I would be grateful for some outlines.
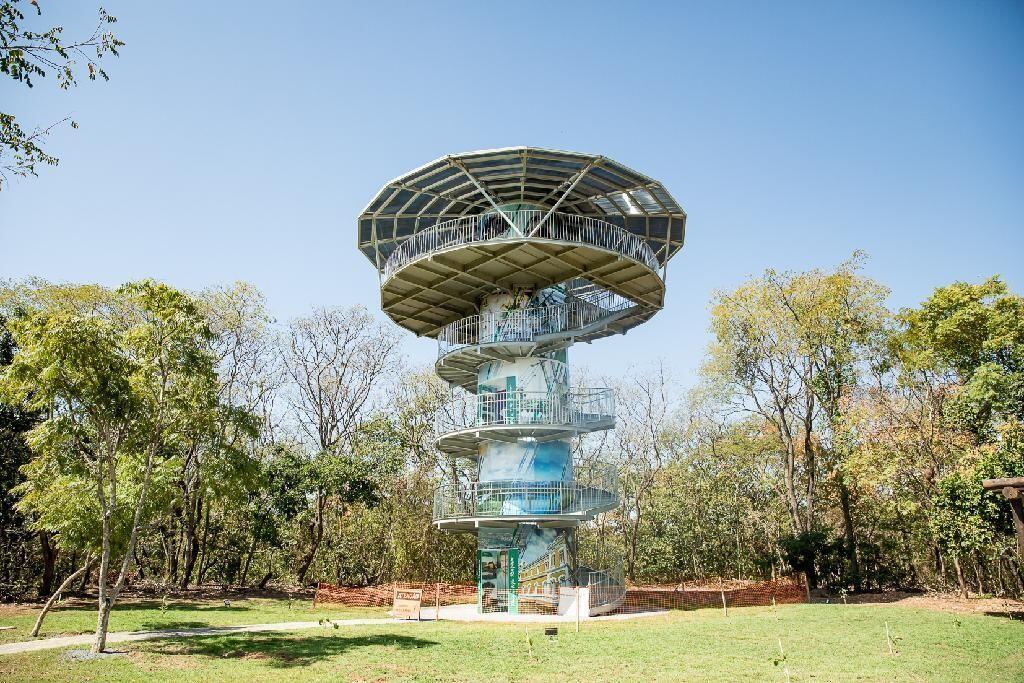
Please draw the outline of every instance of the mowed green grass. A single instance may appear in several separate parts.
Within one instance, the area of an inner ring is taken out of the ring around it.
[[[294,621],[316,621],[324,617],[335,619],[346,618],[375,618],[387,616],[387,608],[348,608],[339,606],[319,607],[314,608],[308,599],[296,600],[261,598],[229,598],[230,606],[221,600],[181,601],[156,599],[119,601],[111,616],[110,631],[126,631],[214,626],[227,626]],[[95,632],[98,608],[95,601],[77,601],[55,608],[47,616],[40,634],[40,638]],[[0,643],[29,640],[29,635],[39,612],[39,607],[26,607],[0,606],[0,626],[15,626],[14,630],[0,630]]]
[[[571,624],[561,624],[558,640],[545,638],[542,625],[427,623],[188,638],[124,644],[128,655],[84,663],[68,661],[60,650],[0,657],[0,680],[217,681],[437,680],[444,681],[666,681],[670,680],[775,681],[794,681],[896,680],[911,681],[1024,681],[1024,622],[993,616],[952,614],[935,611],[886,606],[798,605],[730,610],[728,617],[710,609],[628,620],[585,623],[578,635]],[[890,655],[884,632],[887,621],[897,650]]]

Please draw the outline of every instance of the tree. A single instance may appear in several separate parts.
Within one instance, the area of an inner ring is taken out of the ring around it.
[[[45,77],[55,71],[58,85],[63,90],[77,85],[76,71],[78,58],[84,60],[89,80],[110,80],[99,62],[107,54],[118,56],[118,49],[125,44],[104,28],[117,21],[101,7],[97,26],[87,37],[65,40],[62,26],[55,26],[45,30],[38,31],[24,27],[26,16],[19,10],[20,0],[3,0],[0,4],[0,72],[30,88],[34,87],[33,79]],[[56,166],[60,159],[42,149],[41,143],[55,128],[68,121],[77,129],[77,124],[68,117],[44,127],[25,131],[12,114],[0,112],[0,191],[8,183],[8,173],[17,176],[37,175],[36,169],[39,164]],[[37,17],[43,13],[37,0],[29,0]]]
[[[24,410],[20,406],[0,402],[0,533],[4,534],[3,549],[0,553],[3,567],[3,581],[12,597],[19,591],[19,577],[24,575],[17,569],[20,564],[14,557],[15,546],[21,546],[30,542],[33,535],[38,535],[43,553],[44,567],[38,591],[40,595],[48,595],[52,587],[56,554],[47,531],[36,533],[27,527],[26,521],[16,508],[17,499],[12,490],[24,479],[19,469],[30,459],[30,450],[26,442],[26,435],[38,418],[35,414]],[[16,350],[13,337],[7,327],[6,318],[0,315],[0,370],[10,364],[14,357]]]
[[[783,475],[782,492],[789,511],[792,534],[797,537],[816,531],[820,478],[837,488],[852,579],[857,586],[859,577],[850,488],[845,479],[843,465],[850,453],[845,412],[875,351],[888,314],[883,303],[889,291],[871,280],[857,274],[862,256],[858,254],[832,272],[814,270],[802,273],[780,273],[770,270],[729,293],[717,293],[712,311],[712,328],[716,337],[705,372],[710,381],[721,384],[733,398],[732,409],[760,417],[775,437]]]
[[[627,382],[619,384],[616,389],[617,422],[614,437],[622,479],[620,522],[623,530],[625,546],[624,568],[627,578],[635,580],[639,558],[641,529],[652,500],[652,495],[661,472],[671,459],[679,430],[673,415],[675,385],[662,361],[649,368],[635,371]]]
[[[179,586],[186,589],[192,579],[198,561],[209,540],[211,513],[216,502],[232,500],[240,506],[245,501],[257,475],[256,459],[262,442],[271,431],[274,393],[280,384],[279,365],[269,328],[272,319],[266,314],[264,297],[248,283],[237,283],[230,287],[213,288],[199,295],[199,305],[213,332],[210,349],[218,376],[218,408],[211,422],[193,431],[182,454],[178,498],[173,506],[181,529],[183,558]],[[174,559],[169,558],[170,574],[176,575],[178,568],[174,535],[167,531],[163,545],[173,548]]]
[[[394,331],[377,322],[361,306],[345,309],[319,309],[310,316],[291,321],[283,350],[284,365],[290,384],[292,414],[301,437],[312,450],[312,514],[307,523],[306,550],[299,562],[297,578],[303,584],[323,539],[325,514],[329,505],[345,505],[352,500],[350,495],[362,496],[359,482],[362,466],[353,456],[353,439],[367,415],[371,400],[382,388],[381,383],[398,369],[399,359],[396,353],[398,339]]]
[[[1024,297],[1012,294],[1000,278],[993,277],[978,285],[960,282],[936,289],[920,308],[902,310],[898,318],[904,329],[896,339],[896,355],[911,369],[932,371],[958,387],[955,397],[947,406],[947,415],[959,426],[971,432],[981,441],[994,439],[998,424],[1007,420],[1024,421]]]
[[[991,583],[1005,590],[1005,578],[1016,576],[1017,587],[1024,588],[1011,552],[1005,552],[1010,531],[995,513],[1003,503],[981,489],[980,480],[988,476],[1019,476],[1024,466],[1011,457],[1019,428],[1022,345],[1022,298],[1011,294],[997,277],[978,285],[958,283],[936,289],[919,307],[899,312],[885,348],[877,353],[874,384],[859,397],[852,422],[855,437],[848,470],[872,499],[874,514],[892,515],[885,523],[901,539],[900,550],[910,565],[915,538],[929,551],[938,578],[943,579],[951,567],[958,590],[966,596],[972,567],[978,592],[983,591],[985,566],[992,568]],[[994,466],[1001,457],[1006,469]]]
[[[126,581],[133,562],[139,533],[154,511],[147,505],[153,479],[163,480],[163,465],[174,455],[194,423],[208,421],[216,406],[216,380],[208,345],[212,335],[194,300],[163,284],[145,281],[126,285],[111,293],[97,288],[39,296],[37,307],[10,323],[19,351],[0,379],[0,395],[48,415],[31,431],[32,465],[78,486],[73,489],[83,493],[87,482],[93,490],[92,521],[100,527],[97,628],[93,651],[104,651],[110,613]],[[122,559],[111,583],[111,570],[119,551]]]

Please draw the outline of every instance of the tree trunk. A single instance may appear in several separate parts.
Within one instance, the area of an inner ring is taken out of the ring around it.
[[[849,490],[841,476],[838,481],[839,495],[843,517],[846,552],[850,568],[850,573],[856,592],[861,590],[861,581],[859,561],[856,543]]]
[[[87,554],[85,564],[66,578],[45,604],[42,609],[38,617],[30,634],[31,637],[37,637],[45,617],[62,594],[75,579],[82,575],[87,573],[90,566],[93,560],[91,554]]]
[[[106,642],[109,626],[109,619],[113,604],[113,597],[106,597],[100,604],[97,624],[96,637],[92,650],[93,652],[98,653],[104,652],[106,648]]]
[[[162,524],[158,527],[165,558],[165,565],[164,584],[177,583],[177,547],[175,541],[173,532],[169,529],[167,525]]]
[[[208,503],[206,509],[203,535],[202,537],[198,576],[197,578],[200,585],[205,583],[206,579],[206,575],[213,562],[209,552],[209,526],[211,509]]]
[[[91,566],[82,575],[81,580],[78,587],[78,592],[84,592],[88,586],[91,576]]]
[[[200,549],[197,531],[198,521],[202,516],[202,498],[197,496],[194,509],[186,511],[183,529],[185,536],[183,543],[185,550],[185,558],[179,587],[184,590],[188,587],[198,558]]]
[[[272,571],[268,571],[264,577],[261,580],[258,585],[259,590],[264,590],[272,577]]]
[[[39,590],[39,597],[51,595],[55,576],[55,568],[59,550],[53,543],[49,532],[41,531],[38,534],[42,553],[43,565],[43,572]]]
[[[244,588],[246,584],[248,572],[249,572],[256,548],[257,548],[257,536],[254,534],[252,542],[248,551],[246,559],[244,563],[239,582],[240,587]]]
[[[319,492],[317,502],[317,514],[315,523],[311,527],[310,531],[311,539],[311,543],[310,548],[302,559],[297,575],[299,585],[304,585],[305,579],[322,539],[324,526],[324,510],[326,503],[326,498],[323,492]]]
[[[795,470],[795,451],[791,439],[785,447],[785,453],[783,457],[784,492],[791,523],[793,535],[797,536],[804,531],[802,518],[800,514],[799,505],[796,493]]]
[[[968,590],[966,580],[964,575],[959,557],[957,555],[953,555],[953,561],[957,578],[960,595],[962,599],[968,599]]]
[[[108,458],[110,493],[109,500],[105,495],[102,478],[98,482],[98,494],[103,511],[102,538],[102,556],[98,580],[99,584],[99,610],[97,621],[96,639],[91,649],[92,653],[102,653],[105,649],[110,614],[113,605],[124,585],[128,570],[133,558],[138,539],[138,533],[142,523],[142,516],[146,501],[159,442],[154,440],[149,445],[141,488],[135,507],[126,548],[114,586],[110,589],[107,584],[111,551],[111,518],[116,505],[116,464],[113,458]]]
[[[112,602],[108,596],[108,578],[111,554],[111,519],[113,512],[113,507],[116,502],[116,488],[111,490],[111,499],[107,499],[103,484],[105,480],[101,477],[98,481],[98,497],[102,506],[102,537],[100,563],[97,576],[98,592],[98,608],[96,638],[90,650],[95,653],[103,652],[106,644],[107,626],[109,619],[109,613]],[[114,487],[116,487],[116,476],[112,464],[108,458],[107,466],[113,475],[110,479]]]
[[[978,595],[985,593],[984,581],[980,562],[978,560],[976,556],[972,562],[973,566]]]

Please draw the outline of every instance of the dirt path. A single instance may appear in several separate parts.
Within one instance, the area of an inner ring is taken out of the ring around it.
[[[112,644],[172,637],[183,637],[216,635],[240,633],[301,630],[322,627],[320,623],[315,621],[299,621],[237,626],[155,630],[109,633],[107,640],[108,645]],[[81,635],[60,637],[10,643],[0,645],[0,655],[14,654],[66,647],[76,645],[91,645],[95,637],[94,633]],[[409,624],[418,622],[384,618],[362,619],[332,620],[340,627],[346,626]]]
[[[884,593],[871,593],[850,595],[847,600],[850,605],[889,605],[901,607],[919,608],[961,614],[982,614],[1020,618],[1018,615],[1024,615],[1024,602],[1008,598],[988,598],[972,597],[965,600],[954,594],[936,593],[928,593],[922,594],[893,591]],[[843,599],[832,595],[831,601],[837,604]],[[821,598],[814,601],[821,602]]]

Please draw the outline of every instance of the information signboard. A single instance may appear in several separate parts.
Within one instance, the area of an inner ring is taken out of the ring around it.
[[[392,614],[395,618],[402,619],[420,619],[420,611],[422,599],[422,589],[396,589],[394,599]]]

